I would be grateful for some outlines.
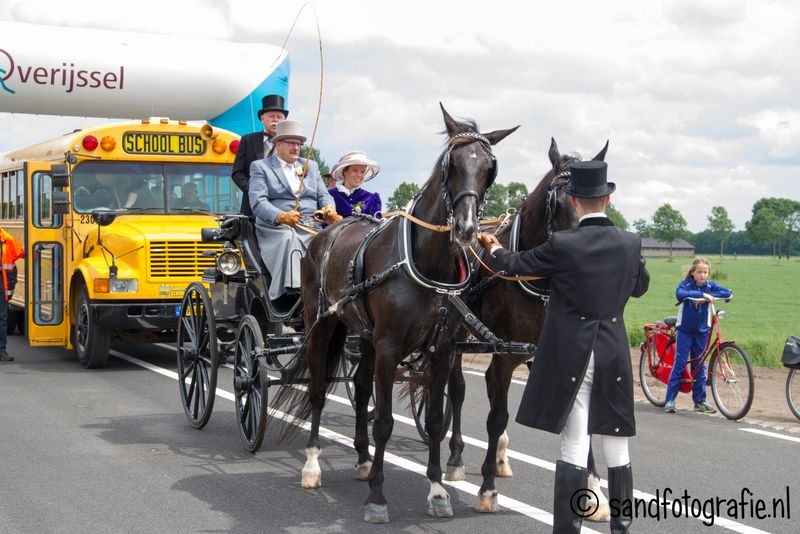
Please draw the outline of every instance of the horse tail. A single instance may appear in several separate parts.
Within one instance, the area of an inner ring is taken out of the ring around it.
[[[316,356],[308,353],[305,343],[298,352],[295,364],[283,373],[283,384],[276,395],[272,406],[272,410],[281,410],[290,416],[285,418],[281,430],[281,441],[295,437],[312,413],[313,408],[308,390],[311,374],[308,364],[308,358]],[[343,324],[337,322],[332,335],[329,340],[327,350],[325,354],[325,369],[326,395],[332,391],[337,383],[331,379],[336,377],[340,369],[346,332]]]

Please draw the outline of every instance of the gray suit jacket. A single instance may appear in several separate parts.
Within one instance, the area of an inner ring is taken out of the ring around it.
[[[250,166],[249,199],[253,214],[263,221],[275,224],[275,219],[280,212],[287,211],[295,209],[295,196],[284,174],[277,156],[274,154],[267,158],[254,161]],[[308,165],[307,175],[303,184],[298,210],[305,215],[310,215],[316,210],[328,205],[335,207],[334,201],[328,192],[325,184],[322,179],[316,162],[310,161]],[[299,158],[298,164],[305,164],[305,158]]]

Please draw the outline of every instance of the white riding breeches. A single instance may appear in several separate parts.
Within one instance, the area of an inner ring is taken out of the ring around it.
[[[566,462],[583,467],[587,467],[587,463],[591,437],[588,432],[589,407],[593,382],[594,366],[594,354],[592,351],[587,369],[561,435],[561,459]],[[607,467],[615,467],[627,465],[630,461],[628,450],[628,437],[598,435],[600,442],[596,443],[603,452]]]

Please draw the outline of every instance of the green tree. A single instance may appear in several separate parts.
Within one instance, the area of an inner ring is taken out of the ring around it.
[[[405,207],[410,201],[419,191],[419,187],[416,183],[410,182],[402,182],[395,190],[389,198],[387,206],[387,211],[394,211]]]
[[[657,209],[652,218],[652,230],[655,237],[669,245],[670,255],[670,260],[672,256],[672,244],[687,234],[686,222],[682,215],[669,204],[664,204]]]
[[[727,210],[722,206],[712,207],[711,214],[707,217],[708,221],[708,228],[712,234],[719,239],[720,245],[720,257],[724,256],[724,245],[726,241],[734,231],[734,225],[730,219]]]
[[[321,176],[330,172],[330,168],[325,161],[321,156],[319,151],[315,146],[311,152],[311,156],[309,159],[313,160],[318,164]],[[303,145],[301,148],[301,157],[308,158],[308,145]]]
[[[610,202],[606,207],[605,212],[608,218],[619,228],[623,230],[628,230],[629,226],[627,221],[622,214]]]
[[[748,238],[755,243],[767,243],[771,245],[773,256],[780,257],[779,246],[780,240],[784,230],[784,224],[779,215],[772,208],[763,206],[756,211],[754,206],[754,211],[751,220],[746,223],[746,227]]]
[[[652,237],[652,230],[651,228],[644,219],[637,219],[633,221],[632,225],[636,233],[640,235],[640,237]]]
[[[517,207],[528,192],[527,187],[523,184],[519,182],[511,182],[507,185],[495,182],[489,189],[487,193],[487,201],[484,210],[484,216],[489,217],[498,217],[505,213],[509,207]]]

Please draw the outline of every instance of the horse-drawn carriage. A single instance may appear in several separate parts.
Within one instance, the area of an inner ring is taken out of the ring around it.
[[[228,355],[233,357],[236,416],[245,447],[254,453],[262,443],[268,415],[268,391],[271,386],[281,385],[271,409],[291,408],[294,423],[311,418],[308,458],[302,472],[302,487],[315,488],[321,484],[319,426],[326,393],[338,382],[345,382],[355,410],[356,478],[370,480],[370,494],[366,502],[365,521],[388,522],[388,510],[383,492],[383,453],[392,428],[392,387],[399,373],[414,379],[412,393],[415,419],[423,437],[429,436],[429,513],[436,516],[452,516],[448,495],[441,484],[440,444],[450,424],[446,416],[445,387],[449,390],[454,414],[447,479],[465,476],[461,459],[460,410],[464,397],[464,383],[460,373],[460,353],[473,352],[495,354],[487,376],[487,391],[490,395],[489,446],[482,471],[484,480],[478,500],[479,511],[497,511],[494,476],[511,476],[500,437],[507,425],[507,393],[513,368],[531,356],[543,312],[542,299],[528,294],[487,296],[495,290],[476,275],[466,252],[477,236],[481,209],[497,171],[491,147],[516,129],[480,134],[473,122],[458,122],[443,111],[449,142],[407,214],[379,221],[366,216],[349,218],[331,226],[312,239],[302,265],[302,294],[272,302],[268,296],[269,275],[260,259],[251,219],[238,215],[221,218],[219,229],[203,229],[203,240],[224,243],[216,255],[216,266],[206,271],[202,282],[188,286],[180,310],[177,359],[182,403],[191,425],[202,429],[212,412],[219,366]],[[518,245],[528,248],[546,239],[547,231],[574,225],[576,217],[559,189],[570,179],[563,174],[572,158],[560,156],[553,141],[550,157],[553,167],[523,206],[528,226],[537,228],[536,232],[524,229]],[[505,342],[494,335],[473,310],[482,308],[492,315],[505,298],[523,298],[535,309],[530,324],[516,332],[505,318],[494,327],[509,333],[524,333],[522,342]],[[368,420],[374,415],[375,458],[369,453]],[[469,306],[461,298],[478,287],[480,292]]]

